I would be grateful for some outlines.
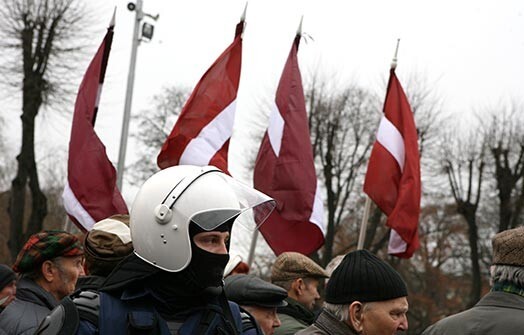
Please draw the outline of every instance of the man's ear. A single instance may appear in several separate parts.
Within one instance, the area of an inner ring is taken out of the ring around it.
[[[54,279],[55,275],[55,267],[53,263],[49,260],[47,260],[43,262],[41,266],[41,271],[43,279],[47,282],[51,282]]]
[[[302,295],[305,288],[304,286],[305,284],[303,279],[301,278],[297,278],[292,282],[291,287],[293,289],[297,296],[298,296]]]
[[[360,301],[356,301],[352,303],[351,303],[349,307],[349,320],[348,320],[350,324],[357,333],[361,333],[363,330],[363,321],[362,323],[363,315],[363,305]]]

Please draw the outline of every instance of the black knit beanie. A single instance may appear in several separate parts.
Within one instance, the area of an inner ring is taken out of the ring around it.
[[[405,284],[399,273],[388,264],[366,250],[357,250],[347,254],[331,276],[326,287],[326,297],[325,301],[332,304],[350,304],[355,301],[366,302],[383,301],[397,298],[407,296],[407,289]]]
[[[1,290],[6,286],[16,279],[16,276],[14,271],[9,267],[3,264],[0,264],[0,290]]]

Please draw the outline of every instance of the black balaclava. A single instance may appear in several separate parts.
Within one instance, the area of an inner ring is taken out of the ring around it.
[[[157,305],[157,309],[166,320],[178,313],[192,308],[203,307],[214,297],[218,296],[222,292],[223,280],[223,272],[229,259],[229,254],[219,254],[211,253],[200,248],[194,243],[193,238],[197,234],[205,231],[192,221],[189,226],[189,233],[192,251],[192,256],[190,264],[183,270],[177,273],[172,273],[164,271],[160,271],[153,276],[149,278],[147,286],[149,290],[161,303]],[[213,231],[227,232],[231,232],[232,224],[237,217],[235,217],[215,228]]]

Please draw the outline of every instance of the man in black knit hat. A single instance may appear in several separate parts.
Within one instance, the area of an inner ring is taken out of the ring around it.
[[[326,295],[324,308],[313,325],[296,334],[302,335],[309,334],[324,334],[337,335],[352,334],[377,335],[394,334],[399,331],[404,331],[408,329],[408,323],[406,314],[408,310],[407,291],[405,283],[399,274],[388,264],[366,250],[359,250],[348,253],[333,273],[326,287]]]
[[[0,314],[5,308],[5,307],[15,299],[16,291],[16,276],[13,270],[9,267],[3,264],[0,264]]]

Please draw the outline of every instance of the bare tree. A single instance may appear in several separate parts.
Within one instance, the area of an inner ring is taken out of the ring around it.
[[[21,150],[17,158],[17,173],[12,181],[10,202],[8,210],[11,223],[9,246],[12,257],[16,255],[24,240],[31,234],[41,229],[43,220],[47,214],[47,200],[41,189],[35,158],[34,140],[35,136],[35,119],[42,105],[63,97],[64,82],[71,79],[72,61],[66,57],[77,52],[82,42],[81,34],[87,30],[83,24],[85,13],[78,0],[5,0],[0,7],[0,46],[2,50],[2,70],[7,71],[10,76],[10,84],[22,88],[22,139]],[[32,209],[24,232],[24,219],[26,192],[27,186],[30,191]]]
[[[499,208],[499,221],[498,232],[516,227],[520,220],[524,203],[524,125],[522,115],[524,108],[514,101],[512,104],[500,104],[495,108],[493,107],[488,110],[490,116],[487,122],[483,124],[484,135],[491,155],[494,171],[494,179],[495,187],[498,192]]]
[[[335,234],[341,222],[351,211],[348,206],[351,196],[357,196],[353,193],[354,187],[374,140],[374,127],[370,126],[378,124],[379,117],[377,99],[368,91],[355,85],[351,85],[343,90],[327,86],[329,85],[314,75],[305,92],[307,106],[309,113],[309,123],[314,154],[321,166],[323,186],[326,192],[327,217],[328,217],[322,264],[326,264],[332,259]]]
[[[185,88],[169,87],[164,87],[161,93],[152,97],[152,108],[142,111],[139,115],[135,117],[138,122],[138,131],[134,136],[139,145],[141,158],[132,165],[131,170],[132,184],[140,185],[147,178],[157,171],[156,159],[164,142],[170,133],[183,106],[189,95],[189,90]]]
[[[466,221],[468,228],[468,238],[470,249],[470,258],[472,270],[472,286],[470,296],[469,306],[473,305],[480,299],[481,293],[481,276],[479,260],[477,213],[479,206],[484,178],[484,171],[486,164],[486,142],[475,133],[464,139],[459,137],[456,132],[455,137],[445,138],[442,145],[442,151],[441,160],[443,169],[448,179],[450,188],[457,207],[457,211]]]

